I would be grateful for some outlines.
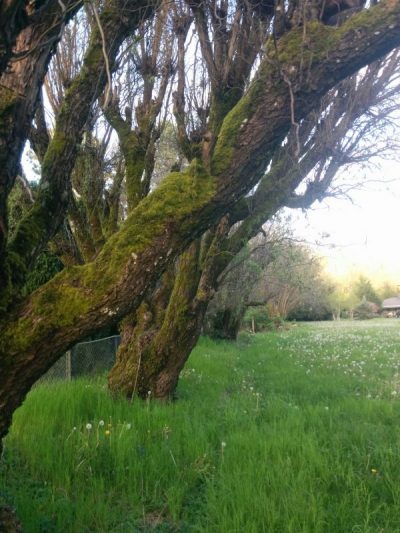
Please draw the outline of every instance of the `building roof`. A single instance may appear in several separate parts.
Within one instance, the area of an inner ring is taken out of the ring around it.
[[[396,296],[394,297],[388,298],[383,301],[382,306],[383,309],[393,309],[400,308],[400,296]]]

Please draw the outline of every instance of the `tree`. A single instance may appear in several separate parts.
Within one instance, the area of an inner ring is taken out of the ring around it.
[[[216,84],[216,93],[221,97],[214,107],[213,120],[214,129],[200,137],[196,148],[190,152],[190,165],[181,171],[171,173],[158,188],[138,204],[118,231],[109,238],[93,261],[84,265],[67,268],[26,298],[20,298],[20,289],[34,259],[60,227],[67,211],[71,177],[86,123],[94,102],[103,92],[114,68],[116,55],[123,41],[138,28],[140,21],[153,15],[156,5],[149,3],[130,3],[108,0],[99,14],[99,24],[94,25],[81,71],[68,89],[58,114],[53,136],[43,159],[41,184],[35,205],[20,223],[12,241],[7,243],[5,201],[17,174],[20,150],[27,136],[25,126],[33,117],[38,90],[54,47],[33,46],[29,59],[29,68],[3,73],[1,81],[0,126],[1,169],[8,169],[2,182],[2,295],[0,398],[0,437],[7,432],[13,412],[21,403],[32,384],[65,350],[79,339],[104,326],[118,321],[138,307],[173,260],[209,228],[216,227],[224,234],[218,222],[259,182],[293,125],[295,138],[298,124],[316,108],[325,94],[343,79],[400,45],[400,6],[397,1],[383,2],[352,16],[338,28],[326,26],[318,21],[319,13],[303,13],[290,4],[286,13],[282,5],[275,18],[272,9],[265,9],[266,27],[273,18],[275,35],[264,46],[256,74],[238,95],[228,80],[228,95]],[[297,184],[285,174],[278,181],[267,175],[263,183],[264,198],[269,195],[282,205],[291,196]],[[33,70],[40,82],[32,85],[32,105],[28,108],[22,107],[19,87],[29,88]],[[199,34],[208,24],[196,2],[192,6]],[[35,54],[44,54],[39,70]],[[42,22],[42,27],[55,28],[54,22]],[[209,50],[206,38],[203,42],[205,57]],[[221,16],[211,21],[217,28]],[[16,129],[16,118],[23,116]]]
[[[270,265],[283,251],[286,247],[290,246],[291,234],[290,230],[286,227],[287,222],[276,219],[263,226],[262,231],[245,246],[229,263],[219,277],[216,292],[209,304],[205,318],[205,333],[213,337],[235,340],[247,308],[258,296],[258,289],[265,280],[267,271]],[[266,303],[265,299],[256,302],[257,305]]]
[[[398,294],[399,292],[399,285],[396,284],[388,281],[385,281],[379,288],[378,294],[381,300],[383,300],[394,296]]]
[[[169,278],[165,290],[161,291],[165,307],[166,293],[169,289],[171,313],[141,313],[130,322],[134,343],[125,338],[117,355],[117,362],[110,375],[109,382],[110,388],[124,393],[129,397],[137,393],[145,398],[150,391],[154,397],[165,398],[173,396],[180,372],[199,335],[205,311],[218,286],[221,273],[238,251],[283,204],[282,199],[263,185],[268,180],[279,181],[285,178],[294,188],[307,176],[304,194],[294,194],[285,200],[286,204],[303,208],[327,194],[337,194],[333,179],[338,169],[354,162],[366,161],[376,153],[377,132],[382,130],[382,124],[387,122],[392,114],[391,96],[396,93],[397,82],[392,78],[399,55],[394,54],[386,60],[372,65],[362,74],[346,80],[325,97],[319,109],[308,116],[298,127],[293,126],[285,144],[276,153],[272,160],[270,170],[260,183],[255,194],[247,198],[248,210],[237,209],[222,221],[214,241],[212,231],[203,237],[200,255],[194,250],[198,263],[194,260],[180,262],[174,288]],[[232,312],[228,307],[221,318],[225,335],[236,336],[241,313]],[[187,132],[184,123],[178,136],[181,140],[182,150],[189,152],[197,142],[198,130]],[[213,128],[200,109],[197,114],[202,117],[202,128],[206,132]],[[213,92],[211,88],[208,120],[212,118]],[[190,281],[190,291],[181,291],[179,285],[184,278],[186,287]],[[364,136],[373,129],[376,134],[369,144]],[[390,154],[391,144],[380,144],[380,154],[383,148]],[[147,298],[147,309],[152,308],[150,300],[157,300],[157,294]],[[243,218],[240,227],[234,226],[238,218]],[[368,111],[377,108],[381,111],[378,115]],[[179,113],[176,119],[178,124],[183,113]],[[190,272],[179,272],[190,267]],[[347,98],[350,105],[343,105]],[[144,366],[143,361],[152,361]]]
[[[366,301],[374,303],[380,306],[381,301],[370,280],[364,276],[360,275],[354,287],[354,294],[358,297],[359,301]]]
[[[291,239],[285,239],[275,247],[270,260],[264,269],[258,281],[253,288],[249,298],[250,303],[258,305],[267,305],[271,318],[278,317],[282,319],[311,320],[326,319],[330,313],[328,297],[333,288],[324,276],[323,270],[320,259],[314,255],[308,247]]]

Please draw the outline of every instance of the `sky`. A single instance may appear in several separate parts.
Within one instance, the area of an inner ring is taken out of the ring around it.
[[[375,182],[365,184],[364,188],[351,191],[351,200],[334,198],[324,200],[305,212],[297,210],[291,212],[293,219],[293,227],[298,237],[303,238],[324,258],[326,269],[334,278],[344,279],[360,272],[379,283],[386,280],[399,285],[400,291],[400,162],[384,161],[373,176]],[[321,239],[322,234],[329,235]],[[316,246],[316,241],[322,244]]]

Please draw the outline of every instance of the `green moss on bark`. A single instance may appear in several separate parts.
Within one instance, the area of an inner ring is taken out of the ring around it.
[[[29,312],[21,318],[12,329],[8,329],[2,337],[0,348],[0,352],[3,353],[1,343],[5,346],[11,344],[13,353],[21,352],[29,348],[33,339],[40,335],[49,336],[54,328],[65,327],[78,323],[80,319],[88,310],[93,302],[86,297],[85,290],[80,286],[74,287],[71,283],[67,283],[62,273],[53,278],[50,282],[35,292],[30,301]],[[69,270],[69,277],[67,281],[71,282],[71,277],[76,276],[76,266]]]
[[[157,236],[161,236],[169,224],[179,222],[182,232],[184,223],[190,223],[191,219],[185,220],[187,216],[206,205],[214,195],[216,188],[214,179],[206,173],[203,167],[195,160],[185,172],[175,172],[168,175],[154,192],[140,202],[130,215],[123,227],[107,241],[97,260],[85,269],[85,284],[95,287],[99,287],[109,284],[121,267],[132,253],[137,254],[143,251]]]
[[[245,124],[255,109],[254,105],[253,94],[257,88],[254,84],[246,95],[245,94],[234,108],[228,114],[225,119],[221,128],[213,155],[211,165],[211,171],[213,175],[218,176],[223,173],[223,171],[229,167],[233,157],[237,148],[237,141],[241,132],[241,126]]]
[[[126,265],[153,243],[162,237],[169,223],[178,224],[181,235],[185,230],[185,224],[193,225],[191,214],[205,206],[210,200],[215,192],[215,180],[205,172],[202,166],[195,161],[184,173],[173,173],[167,177],[157,190],[142,201],[132,213],[121,230],[110,238],[96,260],[89,265],[72,267],[64,270],[32,295],[23,317],[16,323],[10,322],[1,339],[0,351],[16,353],[26,350],[32,343],[56,330],[69,325],[79,326],[79,322],[88,311],[100,305],[107,290],[111,290],[124,274]],[[192,226],[187,231],[193,230]]]

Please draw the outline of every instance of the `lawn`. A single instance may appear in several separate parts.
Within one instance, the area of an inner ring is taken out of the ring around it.
[[[192,354],[179,385],[177,402],[166,406],[153,401],[128,403],[108,396],[104,379],[54,383],[36,387],[16,414],[0,469],[0,500],[15,504],[25,532],[224,532],[228,533],[299,532],[343,533],[348,532],[400,532],[400,319],[374,321],[302,324],[287,330],[251,336],[243,333],[237,343],[215,342],[203,338]]]

